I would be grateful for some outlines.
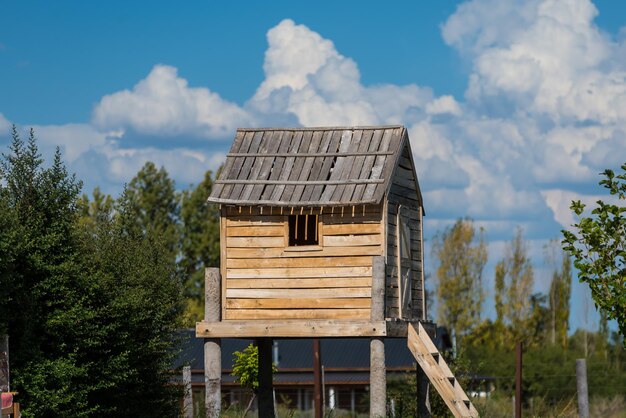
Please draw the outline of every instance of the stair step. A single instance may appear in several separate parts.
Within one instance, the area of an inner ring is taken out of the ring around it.
[[[426,332],[421,323],[417,323],[417,327],[411,324],[408,325],[407,343],[410,350],[429,379],[455,417],[459,418],[464,417],[474,418],[479,416],[476,410],[448,366],[445,360],[438,351],[434,344]]]

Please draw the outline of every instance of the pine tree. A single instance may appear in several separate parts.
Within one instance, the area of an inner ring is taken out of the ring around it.
[[[153,162],[147,162],[130,182],[126,189],[124,198],[128,216],[134,220],[128,223],[128,227],[135,229],[147,236],[158,237],[169,251],[169,257],[175,260],[179,252],[180,235],[179,216],[180,210],[179,197],[175,189],[174,181],[170,178],[166,170],[162,166],[158,171]]]
[[[477,232],[471,220],[459,219],[453,226],[446,229],[442,235],[436,237],[433,246],[433,251],[439,262],[437,273],[437,294],[439,303],[438,310],[439,321],[450,327],[454,340],[453,344],[479,322],[484,298],[484,292],[482,284],[482,273],[487,260],[487,249],[481,231]]]
[[[204,312],[204,267],[219,267],[220,253],[219,211],[217,205],[207,203],[207,199],[211,192],[213,186],[214,178],[211,171],[207,171],[203,180],[192,192],[184,191],[181,210],[182,228],[182,257],[180,262],[185,273],[184,294],[187,299],[187,325],[193,325],[197,321],[202,320]]]

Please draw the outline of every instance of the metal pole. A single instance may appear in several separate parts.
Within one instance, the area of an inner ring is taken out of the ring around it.
[[[580,418],[589,418],[588,388],[587,383],[587,376],[586,359],[577,359],[576,362],[577,389],[578,403],[578,410]]]
[[[516,365],[515,388],[515,418],[522,418],[522,343],[518,342],[516,345]]]
[[[314,418],[322,418],[323,414],[322,397],[322,384],[321,361],[320,342],[317,338],[313,340],[313,363],[314,385]]]

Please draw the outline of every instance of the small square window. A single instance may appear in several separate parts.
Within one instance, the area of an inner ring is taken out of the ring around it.
[[[289,239],[289,246],[300,246],[319,245],[318,215],[291,215],[288,217]]]

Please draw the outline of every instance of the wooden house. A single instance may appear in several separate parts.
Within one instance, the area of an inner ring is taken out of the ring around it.
[[[372,376],[379,376],[371,394],[372,415],[384,414],[384,348],[382,337],[408,337],[411,350],[422,359],[427,355],[441,360],[427,334],[434,324],[426,322],[423,261],[423,203],[406,128],[402,126],[340,127],[277,129],[239,129],[208,201],[221,205],[220,237],[221,245],[220,269],[207,269],[205,321],[196,323],[196,336],[210,339],[229,338],[300,337],[371,337]],[[219,370],[212,364],[219,361],[216,344],[206,351],[205,364],[216,369],[207,373],[219,379]],[[434,378],[451,383],[449,368]],[[220,401],[214,389],[207,405]],[[454,389],[447,388],[452,402],[458,402]],[[271,386],[271,360],[268,371]]]
[[[399,126],[364,128],[258,129],[239,129],[209,200],[221,205],[221,234],[222,320],[295,319],[369,319],[371,315],[371,297],[373,274],[373,256],[385,256],[385,318],[425,319],[422,255],[422,226],[423,206],[406,128]]]

